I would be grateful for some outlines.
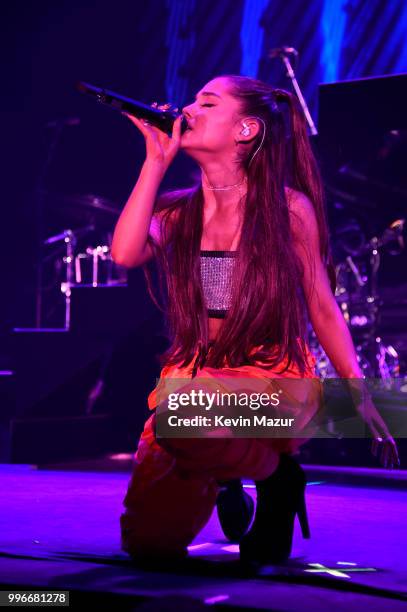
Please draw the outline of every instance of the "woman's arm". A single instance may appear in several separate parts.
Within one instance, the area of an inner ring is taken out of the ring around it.
[[[332,292],[327,272],[320,255],[318,226],[313,206],[309,200],[304,194],[290,190],[289,201],[291,226],[295,250],[303,265],[304,272],[303,287],[311,322],[320,343],[337,372],[341,378],[363,378],[363,374],[357,362],[357,357],[352,338],[343,316]]]
[[[380,460],[383,465],[391,468],[400,464],[397,447],[384,421],[378,412],[363,381],[363,374],[359,366],[351,335],[341,312],[332,293],[327,273],[320,256],[318,225],[312,203],[305,195],[289,189],[287,196],[290,212],[290,221],[295,250],[302,262],[304,270],[303,286],[311,322],[319,341],[340,377],[347,379],[350,392],[354,401],[356,410],[365,422],[373,438],[372,451],[376,457],[380,451]]]
[[[159,219],[152,219],[153,212],[158,190],[162,180],[169,166],[172,162],[180,147],[181,128],[181,115],[176,119],[173,126],[171,137],[155,127],[135,117],[126,115],[139,130],[145,138],[146,150],[146,158],[135,186],[123,210],[115,227],[111,248],[112,259],[118,264],[128,267],[133,267],[144,264],[153,253],[147,242],[148,234],[152,235],[155,230],[155,225]],[[157,108],[165,108],[165,104]]]
[[[143,166],[137,182],[120,216],[115,228],[111,248],[112,259],[118,264],[128,267],[133,267],[144,264],[152,255],[151,248],[147,242],[147,236],[154,231],[153,211],[159,187],[164,174],[161,167],[145,162]]]

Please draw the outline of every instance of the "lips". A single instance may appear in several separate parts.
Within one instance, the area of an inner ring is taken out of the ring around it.
[[[188,120],[187,118],[186,121],[187,126],[186,131],[191,130],[193,129],[189,121]]]

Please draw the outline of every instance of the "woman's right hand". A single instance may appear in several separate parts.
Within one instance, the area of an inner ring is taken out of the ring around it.
[[[172,133],[172,138],[158,128],[151,125],[145,120],[139,119],[127,113],[123,112],[122,114],[129,118],[132,123],[138,128],[145,138],[146,148],[146,161],[154,163],[154,165],[162,166],[162,170],[165,172],[175,157],[180,147],[181,133],[181,126],[182,114],[174,122]],[[171,105],[170,104],[160,105],[153,103],[152,106],[159,109],[164,110],[168,109]]]

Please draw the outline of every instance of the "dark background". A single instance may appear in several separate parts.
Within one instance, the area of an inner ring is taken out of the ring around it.
[[[74,84],[79,78],[145,101],[166,100],[171,93],[179,104],[188,102],[203,83],[217,74],[240,71],[244,67],[266,80],[289,87],[281,61],[267,59],[268,49],[285,44],[295,46],[300,52],[298,76],[315,119],[318,99],[317,84],[334,76],[337,80],[398,72],[405,69],[406,12],[403,2],[371,2],[367,11],[365,2],[347,2],[341,12],[339,3],[314,3],[272,1],[250,2],[223,0],[217,3],[186,0],[182,2],[118,0],[114,2],[87,0],[77,2],[40,0],[36,2],[17,2],[1,3],[3,93],[1,99],[2,107],[3,197],[2,268],[1,333],[12,325],[33,326],[35,309],[34,286],[38,239],[36,223],[36,187],[55,133],[47,124],[58,119],[74,117],[80,119],[80,125],[63,127],[42,185],[53,194],[94,194],[110,199],[120,211],[135,182],[144,153],[142,140],[133,127],[121,115],[100,107],[75,91]],[[50,197],[44,219],[44,237],[68,225],[74,227],[83,224],[80,214]],[[180,158],[169,173],[164,186],[190,182],[192,167],[185,158]],[[341,30],[341,16],[347,20]]]
[[[75,331],[70,339],[21,333],[13,336],[13,328],[33,328],[36,320],[36,273],[40,252],[60,261],[63,253],[39,246],[44,239],[67,228],[77,230],[96,220],[98,232],[83,237],[77,247],[83,249],[101,239],[108,245],[115,222],[135,183],[144,157],[144,140],[127,119],[75,91],[78,79],[148,103],[170,101],[181,107],[192,100],[197,90],[209,79],[225,73],[246,74],[288,89],[292,87],[280,60],[267,57],[271,48],[293,45],[300,53],[295,71],[320,134],[313,142],[326,182],[330,228],[336,261],[345,256],[337,234],[351,222],[365,241],[379,234],[396,218],[406,217],[406,173],[405,79],[358,82],[361,78],[407,72],[407,5],[400,0],[384,4],[381,0],[338,2],[320,0],[310,3],[293,0],[221,0],[215,3],[199,0],[42,1],[2,3],[0,11],[1,35],[2,224],[1,229],[0,371],[14,369],[18,376],[0,379],[0,403],[5,396],[12,414],[16,386],[22,406],[32,405],[25,415],[82,415],[91,390],[103,379],[106,391],[100,398],[99,412],[116,412],[116,427],[127,428],[125,413],[133,415],[136,398],[144,407],[131,427],[128,447],[132,449],[145,417],[145,399],[158,372],[154,356],[164,349],[160,316],[148,298],[140,269],[128,273],[133,296],[75,291]],[[396,343],[406,372],[407,338],[407,253],[397,256],[383,252],[379,281],[383,297],[383,331],[388,342]],[[63,326],[63,298],[58,285],[62,277],[46,269],[44,277],[47,300],[43,326]],[[162,188],[190,185],[196,167],[181,153],[165,177]],[[116,214],[92,212],[82,201],[94,197],[115,210]],[[25,450],[34,424],[29,422],[19,438]],[[55,446],[64,438],[66,423],[60,422]],[[144,370],[143,382],[133,374]],[[362,176],[363,180],[350,177],[348,172]],[[31,395],[38,382],[38,396]],[[39,411],[35,401],[44,401]],[[124,439],[117,436],[118,449]],[[32,456],[15,455],[29,461]]]

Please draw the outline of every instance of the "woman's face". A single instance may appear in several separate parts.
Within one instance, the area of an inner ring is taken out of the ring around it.
[[[236,146],[236,136],[242,128],[239,122],[240,117],[238,101],[228,92],[228,80],[222,76],[209,81],[197,94],[195,102],[183,108],[183,112],[187,119],[190,128],[183,133],[181,140],[181,148],[193,157],[198,157],[202,154],[235,152]]]

